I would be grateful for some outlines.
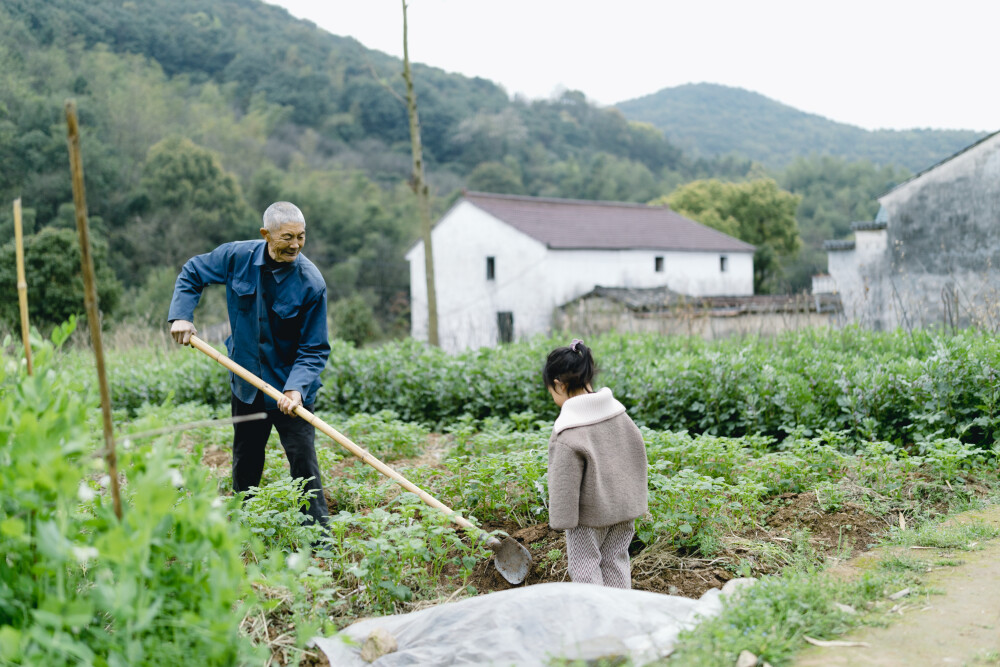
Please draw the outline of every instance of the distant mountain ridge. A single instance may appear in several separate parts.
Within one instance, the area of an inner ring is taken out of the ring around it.
[[[662,130],[670,141],[687,151],[706,156],[737,154],[756,160],[771,168],[782,168],[797,157],[813,154],[828,154],[852,160],[869,160],[879,165],[893,164],[915,171],[920,171],[981,138],[985,133],[967,130],[866,130],[795,109],[752,91],[710,83],[697,83],[663,89],[655,93],[614,105],[630,120],[647,122]]]

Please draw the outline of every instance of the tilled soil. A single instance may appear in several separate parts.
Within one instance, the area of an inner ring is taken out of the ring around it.
[[[754,543],[771,543],[786,549],[792,542],[805,540],[818,556],[845,558],[874,544],[888,530],[887,520],[870,514],[860,505],[848,502],[834,512],[824,512],[815,493],[785,493],[770,500],[768,513],[761,517],[761,526],[738,535],[723,537],[721,551],[709,558],[693,557],[661,545],[648,547],[636,539],[630,550],[633,561],[633,589],[696,598],[713,588],[719,588],[736,576],[732,567],[744,558],[754,563],[755,574],[777,571],[781,564],[765,563],[756,558]],[[502,530],[524,545],[532,555],[532,567],[526,579],[520,586],[551,582],[569,581],[564,533],[552,529],[545,523],[522,527],[511,523],[502,525],[483,525],[485,531]],[[514,588],[501,576],[490,559],[478,564],[469,582],[481,594]],[[231,454],[227,447],[206,449],[202,462],[212,467],[231,466]],[[393,467],[404,467],[408,464],[440,466],[438,447],[433,447],[419,459],[393,462]],[[354,463],[353,457],[347,457],[332,474],[344,474]],[[327,664],[322,655],[317,655],[303,664]],[[815,662],[807,664],[883,664],[858,662]],[[937,664],[933,663],[889,663],[884,664]],[[337,507],[331,506],[329,511],[336,513]]]
[[[884,519],[871,515],[860,505],[848,503],[835,512],[823,512],[814,493],[787,493],[772,499],[773,510],[764,520],[764,527],[736,537],[759,542],[773,542],[784,547],[804,531],[809,544],[819,556],[846,556],[865,550],[886,532],[888,525]],[[712,558],[689,557],[666,548],[655,548],[647,552],[642,542],[633,542],[633,589],[696,598],[713,588],[719,588],[737,575],[726,566],[739,561],[744,549],[734,541],[724,545],[723,551]],[[564,532],[552,530],[545,523],[521,528],[516,525],[485,525],[486,530],[503,530],[524,545],[532,555],[533,566],[523,585],[568,580]],[[514,587],[499,574],[491,560],[478,564],[470,583],[481,593],[504,590]]]
[[[797,530],[808,529],[810,545],[824,555],[834,555],[838,552],[852,553],[859,550],[865,551],[886,532],[889,526],[885,519],[871,515],[861,505],[849,502],[836,511],[823,512],[814,493],[784,493],[772,500],[770,504],[777,509],[764,518],[768,534],[787,538]]]

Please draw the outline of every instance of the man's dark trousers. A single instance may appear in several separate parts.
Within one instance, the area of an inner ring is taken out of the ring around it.
[[[321,475],[314,446],[315,428],[303,419],[284,414],[279,409],[265,410],[264,394],[259,391],[252,405],[244,403],[232,396],[232,416],[266,412],[267,418],[234,424],[233,465],[233,487],[235,492],[245,492],[252,486],[259,486],[265,462],[265,450],[272,426],[276,427],[289,464],[292,478],[312,478],[303,486],[306,491],[313,491],[306,513],[315,521],[326,527],[328,512],[321,484]],[[311,411],[311,406],[305,408]]]

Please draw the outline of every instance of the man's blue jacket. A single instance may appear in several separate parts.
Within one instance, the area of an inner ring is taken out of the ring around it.
[[[257,240],[226,243],[208,253],[193,257],[184,265],[176,281],[168,317],[169,321],[180,319],[191,321],[204,287],[211,284],[225,284],[229,317],[232,333],[225,343],[231,359],[281,391],[298,390],[306,407],[312,404],[321,385],[320,374],[326,365],[330,350],[327,329],[325,281],[315,265],[300,253],[295,261],[269,272],[265,265],[266,241]],[[232,392],[243,403],[252,403],[257,393],[256,388],[230,373]],[[276,401],[265,396],[268,409],[276,408]]]

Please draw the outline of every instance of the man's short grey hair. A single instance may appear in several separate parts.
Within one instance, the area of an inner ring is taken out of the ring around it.
[[[271,204],[266,210],[263,215],[263,226],[267,231],[272,232],[277,231],[283,223],[296,222],[305,225],[305,219],[300,209],[290,202],[284,201],[280,201]]]

